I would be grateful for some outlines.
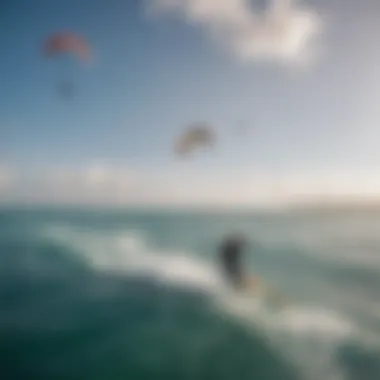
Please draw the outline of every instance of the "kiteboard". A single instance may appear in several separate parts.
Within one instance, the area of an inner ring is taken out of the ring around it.
[[[286,297],[273,287],[271,287],[263,282],[258,277],[250,275],[246,275],[244,279],[243,284],[240,290],[240,293],[245,296],[251,297],[257,300],[260,300],[264,303],[270,308],[276,310],[281,310],[287,307],[289,303],[288,299]]]

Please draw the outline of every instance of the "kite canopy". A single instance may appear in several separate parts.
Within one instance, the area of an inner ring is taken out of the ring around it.
[[[91,58],[91,50],[90,46],[85,39],[71,32],[60,32],[50,35],[45,41],[43,47],[43,51],[46,57],[53,58],[64,55],[71,55],[78,60],[82,62],[89,62]],[[57,87],[57,91],[60,97],[65,98],[71,98],[76,91],[76,87],[70,78],[67,74],[66,62],[64,60],[63,65],[58,65],[60,73],[59,75],[65,75],[66,79],[60,79]]]
[[[198,148],[203,147],[210,147],[214,145],[216,139],[212,129],[209,125],[201,123],[197,123],[192,125],[183,132],[179,137],[176,142],[174,147],[175,153],[181,156],[185,156],[191,153]]]
[[[84,61],[88,61],[90,58],[90,47],[86,41],[83,38],[72,33],[57,33],[52,35],[47,39],[45,43],[44,50],[46,56],[50,57],[65,53],[72,53],[76,55],[80,60]]]

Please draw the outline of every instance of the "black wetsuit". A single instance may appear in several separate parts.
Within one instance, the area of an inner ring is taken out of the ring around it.
[[[240,240],[231,238],[225,241],[220,248],[220,258],[222,267],[224,272],[227,279],[234,287],[238,287],[242,286],[243,276],[241,258],[241,252],[243,248],[243,244]]]

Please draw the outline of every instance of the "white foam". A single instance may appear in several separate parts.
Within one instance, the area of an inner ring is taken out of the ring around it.
[[[282,310],[272,310],[268,308],[264,299],[230,295],[222,297],[220,304],[223,308],[235,317],[239,318],[248,328],[253,327],[255,332],[259,331],[271,346],[273,350],[287,360],[295,365],[302,375],[302,379],[315,380],[325,379],[330,380],[343,380],[347,378],[344,370],[336,360],[336,351],[340,345],[351,338],[356,332],[354,326],[347,320],[332,310],[323,309],[309,306],[292,305]]]
[[[341,317],[335,312],[331,310],[326,310],[314,308],[307,308],[303,309],[299,308],[294,308],[283,312],[276,322],[276,327],[289,330],[296,334],[299,334],[318,337],[320,339],[327,339],[331,341],[335,341],[343,339],[349,336],[353,331],[351,324],[346,320]]]
[[[296,334],[327,336],[339,339],[351,333],[352,329],[349,323],[332,310],[294,306],[281,311],[277,310],[268,315],[268,309],[264,300],[247,295],[238,295],[233,292],[228,293],[223,285],[221,277],[215,267],[186,252],[173,252],[154,250],[148,247],[146,238],[140,231],[120,230],[111,232],[76,229],[69,227],[57,226],[44,231],[51,237],[64,243],[70,243],[86,257],[92,265],[100,270],[109,271],[114,271],[153,276],[167,283],[180,284],[190,287],[198,287],[213,291],[218,297],[218,304],[227,310],[240,316],[244,314],[250,318],[255,314],[260,313],[265,316],[266,324],[273,328],[291,331]]]
[[[146,239],[142,233],[136,231],[124,230],[105,232],[68,228],[60,226],[47,230],[49,236],[63,243],[68,243],[84,254],[89,263],[99,270],[125,273],[129,274],[153,277],[157,280],[169,283],[207,290],[211,290],[220,286],[222,280],[214,267],[199,259],[194,258],[186,252],[174,252],[155,250],[149,248],[146,243]]]

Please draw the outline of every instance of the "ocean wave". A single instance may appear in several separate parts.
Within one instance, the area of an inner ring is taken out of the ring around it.
[[[1,261],[0,278],[0,305],[2,312],[0,316],[0,374],[6,378],[42,378],[83,379],[149,378],[160,376],[166,379],[186,378],[191,379],[234,379],[237,373],[243,374],[243,378],[255,378],[264,372],[268,379],[292,380],[296,378],[291,367],[284,364],[269,351],[259,336],[253,332],[248,336],[240,326],[214,312],[204,293],[192,285],[199,282],[198,276],[184,283],[172,280],[171,272],[167,284],[167,273],[146,277],[146,271],[129,273],[108,263],[88,261],[82,245],[92,239],[90,246],[104,246],[104,237],[99,234],[90,235],[82,231],[79,246],[74,242],[72,232],[76,235],[77,231],[60,231],[58,240],[55,232],[32,239],[27,238],[0,242]],[[187,285],[179,287],[179,283]]]
[[[57,226],[43,231],[46,236],[64,244],[68,244],[83,255],[93,267],[101,271],[152,278],[164,285],[179,289],[200,290],[209,297],[210,302],[221,312],[243,322],[250,331],[261,331],[264,338],[275,351],[302,371],[304,378],[321,379],[345,379],[346,375],[336,359],[339,350],[346,343],[359,339],[354,324],[336,311],[313,305],[291,304],[287,309],[271,311],[267,304],[260,299],[238,295],[228,292],[215,266],[208,262],[198,258],[190,252],[170,252],[154,249],[149,244],[149,239],[140,231],[122,229],[110,232],[79,229]]]
[[[222,284],[222,278],[212,265],[195,258],[186,252],[155,250],[148,247],[148,242],[143,233],[124,229],[110,232],[87,230],[58,226],[44,230],[44,235],[64,244],[70,244],[77,251],[87,259],[89,264],[94,266],[98,270],[153,277],[165,283],[186,286],[190,288],[201,288],[206,291],[214,289]]]

